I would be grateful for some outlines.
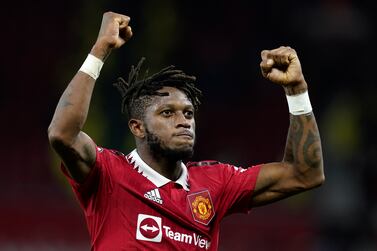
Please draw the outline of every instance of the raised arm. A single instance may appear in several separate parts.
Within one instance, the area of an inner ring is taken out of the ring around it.
[[[258,177],[252,203],[253,206],[259,206],[273,202],[303,191],[308,190],[321,185],[324,181],[324,175],[322,154],[320,136],[316,122],[308,97],[305,97],[308,87],[306,82],[302,73],[300,62],[295,51],[289,47],[282,47],[272,50],[265,50],[261,52],[262,62],[260,64],[263,76],[272,82],[283,86],[288,99],[290,99],[290,123],[284,157],[281,162],[271,163],[262,166]]]
[[[131,38],[132,34],[131,27],[128,25],[130,18],[126,16],[110,12],[106,12],[103,16],[102,22],[98,37],[90,52],[91,58],[94,62],[86,61],[80,71],[78,71],[65,90],[60,99],[48,130],[48,135],[50,143],[53,148],[58,154],[68,169],[72,178],[79,182],[83,182],[95,160],[96,156],[95,145],[88,135],[82,132],[87,116],[94,86],[100,67],[110,53],[112,49],[118,48]]]

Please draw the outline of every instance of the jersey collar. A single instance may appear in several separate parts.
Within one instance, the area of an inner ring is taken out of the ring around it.
[[[147,164],[143,161],[137,152],[135,148],[128,156],[128,161],[132,164],[133,164],[135,169],[137,169],[140,174],[141,174],[158,187],[161,187],[171,181],[171,180],[165,177],[157,172]],[[188,173],[187,168],[184,163],[181,164],[182,168],[182,172],[180,176],[180,177],[174,182],[179,184],[187,191],[189,191],[188,178]]]

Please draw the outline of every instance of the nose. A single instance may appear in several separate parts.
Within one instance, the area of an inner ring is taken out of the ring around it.
[[[192,124],[191,120],[193,119],[187,119],[184,114],[180,112],[181,113],[178,113],[176,120],[176,126],[177,128],[181,127],[189,129],[190,127],[191,129],[191,122]]]

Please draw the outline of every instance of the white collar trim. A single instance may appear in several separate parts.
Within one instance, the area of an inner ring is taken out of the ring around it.
[[[158,187],[161,187],[171,181],[171,180],[167,178],[160,174],[143,161],[139,155],[136,149],[134,149],[127,157],[128,161],[132,164],[137,171]],[[179,184],[187,191],[189,191],[188,178],[188,173],[187,168],[184,163],[181,163],[182,171],[181,176],[174,182]]]

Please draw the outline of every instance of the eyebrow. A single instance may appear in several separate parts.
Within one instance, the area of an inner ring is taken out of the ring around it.
[[[165,108],[176,108],[177,106],[177,105],[170,103],[165,103],[167,104],[162,104],[162,105],[158,107],[158,110]],[[190,109],[194,110],[194,106],[191,104],[186,104],[183,109]]]

